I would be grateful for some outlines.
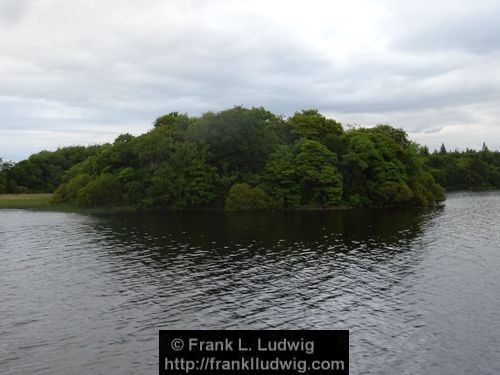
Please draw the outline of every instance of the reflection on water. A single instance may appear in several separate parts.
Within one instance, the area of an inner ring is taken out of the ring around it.
[[[349,329],[351,333],[351,374],[500,373],[498,346],[500,304],[497,291],[500,282],[498,248],[500,241],[500,193],[463,193],[450,195],[445,207],[429,211],[409,210],[364,210],[237,214],[215,213],[128,214],[96,216],[11,210],[0,211],[0,373],[21,374],[35,370],[40,374],[120,374],[157,373],[158,329],[211,328]]]

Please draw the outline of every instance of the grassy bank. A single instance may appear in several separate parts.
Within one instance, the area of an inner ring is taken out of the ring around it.
[[[0,194],[0,209],[31,209],[45,211],[67,212],[80,213],[109,213],[132,212],[137,210],[133,207],[98,207],[86,208],[80,207],[74,203],[51,203],[52,194]]]
[[[40,208],[49,206],[52,194],[0,194],[0,208],[8,209],[21,208]]]

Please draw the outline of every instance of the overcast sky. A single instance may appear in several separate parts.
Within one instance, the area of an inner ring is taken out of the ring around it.
[[[237,105],[262,106],[277,114],[290,115],[301,109],[314,108],[344,124],[371,126],[381,122],[404,128],[413,139],[434,149],[444,142],[449,149],[470,147],[480,148],[484,140],[490,148],[500,149],[500,1],[467,0],[413,1],[387,0],[369,1],[177,0],[0,0],[0,159],[19,160],[43,149],[53,150],[59,146],[99,143],[112,140],[121,133],[139,134],[149,129],[154,119],[173,110],[195,115],[211,110],[216,111]]]

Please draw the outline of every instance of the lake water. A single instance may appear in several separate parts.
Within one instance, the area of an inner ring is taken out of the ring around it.
[[[156,374],[158,370],[158,329],[349,329],[351,374],[500,374],[500,192],[450,194],[444,206],[431,210],[367,210],[237,214],[203,213],[91,215],[13,210],[0,210],[0,374]]]

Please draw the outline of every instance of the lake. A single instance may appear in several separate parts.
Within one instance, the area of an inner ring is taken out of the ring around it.
[[[350,329],[350,374],[500,374],[500,192],[468,193],[450,193],[444,206],[433,209],[363,210],[262,213],[188,213],[92,215],[22,210],[0,210],[0,374],[154,374],[158,373],[158,329]]]

